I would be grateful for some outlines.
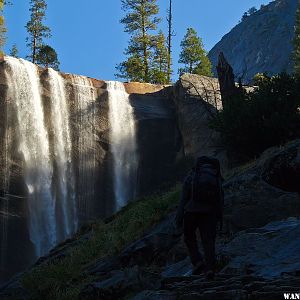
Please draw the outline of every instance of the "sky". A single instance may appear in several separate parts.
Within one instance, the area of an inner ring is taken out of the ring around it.
[[[105,80],[115,80],[115,66],[124,60],[124,52],[130,36],[125,32],[120,20],[125,14],[121,9],[121,0],[89,0],[85,1],[73,0],[47,0],[48,6],[45,23],[52,29],[52,38],[44,41],[56,50],[61,64],[60,68],[62,72],[78,74]],[[180,43],[184,36],[188,27],[193,27],[202,39],[207,52],[227,33],[238,23],[245,11],[254,6],[259,8],[261,4],[268,4],[270,0],[265,1],[261,0],[173,0],[173,18],[175,35],[173,39],[173,66],[174,70],[173,79],[177,77],[178,61],[180,50]],[[8,30],[5,50],[8,54],[14,43],[18,46],[20,57],[25,58],[28,53],[25,40],[27,35],[25,26],[29,18],[29,0],[12,0],[13,5],[6,8],[4,13]],[[156,0],[160,8],[160,14],[162,21],[159,27],[167,34],[166,12],[169,0]]]

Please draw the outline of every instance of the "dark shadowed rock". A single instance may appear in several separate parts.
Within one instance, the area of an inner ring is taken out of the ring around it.
[[[174,215],[172,214],[161,223],[155,227],[147,234],[141,239],[130,245],[121,253],[120,257],[122,261],[122,264],[127,266],[136,264],[143,265],[151,264],[154,260],[157,264],[160,261],[165,262],[167,259],[168,253],[171,248],[178,243],[180,239],[180,235],[178,235],[174,226],[173,219],[174,221]]]
[[[300,178],[300,153],[299,148],[295,147],[291,147],[291,148],[285,151],[280,152],[269,160],[266,165],[265,169],[263,173],[263,178],[267,183],[285,191],[296,192],[300,193],[300,184],[299,186]]]
[[[238,90],[235,84],[235,80],[232,67],[231,66],[227,61],[223,53],[224,52],[221,52],[218,59],[217,71],[222,101],[222,106],[224,107],[229,100],[230,102],[230,97],[231,97],[237,94]]]
[[[132,269],[129,269],[122,271],[121,270],[117,271],[113,271],[107,274],[107,279],[97,282],[92,283],[88,285],[81,291],[79,299],[84,300],[98,300],[104,299],[111,300],[122,299],[126,294],[138,289],[139,289],[140,285],[139,275],[137,267]]]
[[[178,299],[176,295],[176,293],[168,291],[157,291],[145,290],[147,291],[143,291],[135,296],[133,299],[136,300],[174,300]]]
[[[0,287],[0,299],[7,300],[5,299],[22,300],[30,300],[31,298],[28,292],[22,285],[18,280],[14,280],[3,287]]]
[[[256,227],[260,227],[265,225],[272,221],[284,219],[293,216],[299,216],[300,212],[300,196],[295,189],[295,183],[299,177],[298,158],[300,150],[300,140],[297,140],[282,148],[272,148],[266,151],[257,161],[252,163],[243,171],[227,180],[224,185],[225,195],[225,218],[229,230],[236,231]],[[287,184],[285,190],[281,186],[276,180],[275,173]],[[281,174],[282,166],[291,166],[285,170],[291,170]]]
[[[166,278],[168,277],[183,276],[187,276],[191,275],[192,269],[193,268],[189,258],[187,256],[185,259],[175,263],[167,265],[163,271],[161,276]]]
[[[300,269],[300,219],[290,218],[288,220],[273,222],[261,228],[251,229],[241,232],[229,243],[223,248],[223,255],[227,255],[230,259],[229,264],[221,271],[226,273],[249,274],[266,278],[280,277],[284,273],[294,273]]]

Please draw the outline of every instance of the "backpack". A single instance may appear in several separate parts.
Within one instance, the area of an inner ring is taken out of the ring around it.
[[[215,206],[217,203],[220,197],[219,171],[214,164],[210,163],[205,163],[196,168],[193,175],[192,182],[192,200],[193,202],[205,204],[211,206]]]

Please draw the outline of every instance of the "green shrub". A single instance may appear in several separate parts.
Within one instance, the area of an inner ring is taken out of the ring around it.
[[[242,154],[245,158],[253,158],[269,147],[282,144],[289,140],[299,136],[300,130],[300,81],[291,76],[284,73],[271,77],[261,74],[257,75],[254,79],[257,87],[253,92],[244,92],[230,99],[225,107],[211,122],[211,127],[220,132],[225,146],[231,151]]]

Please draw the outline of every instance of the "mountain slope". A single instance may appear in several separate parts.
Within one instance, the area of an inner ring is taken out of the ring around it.
[[[211,60],[215,69],[220,51],[223,51],[226,57],[232,66],[235,72],[236,78],[242,77],[243,81],[248,83],[256,73],[266,72],[271,75],[284,71],[291,72],[292,68],[292,64],[291,55],[293,47],[292,43],[294,32],[295,16],[298,0],[275,0],[247,18],[236,26],[217,43],[209,53],[209,57]]]

